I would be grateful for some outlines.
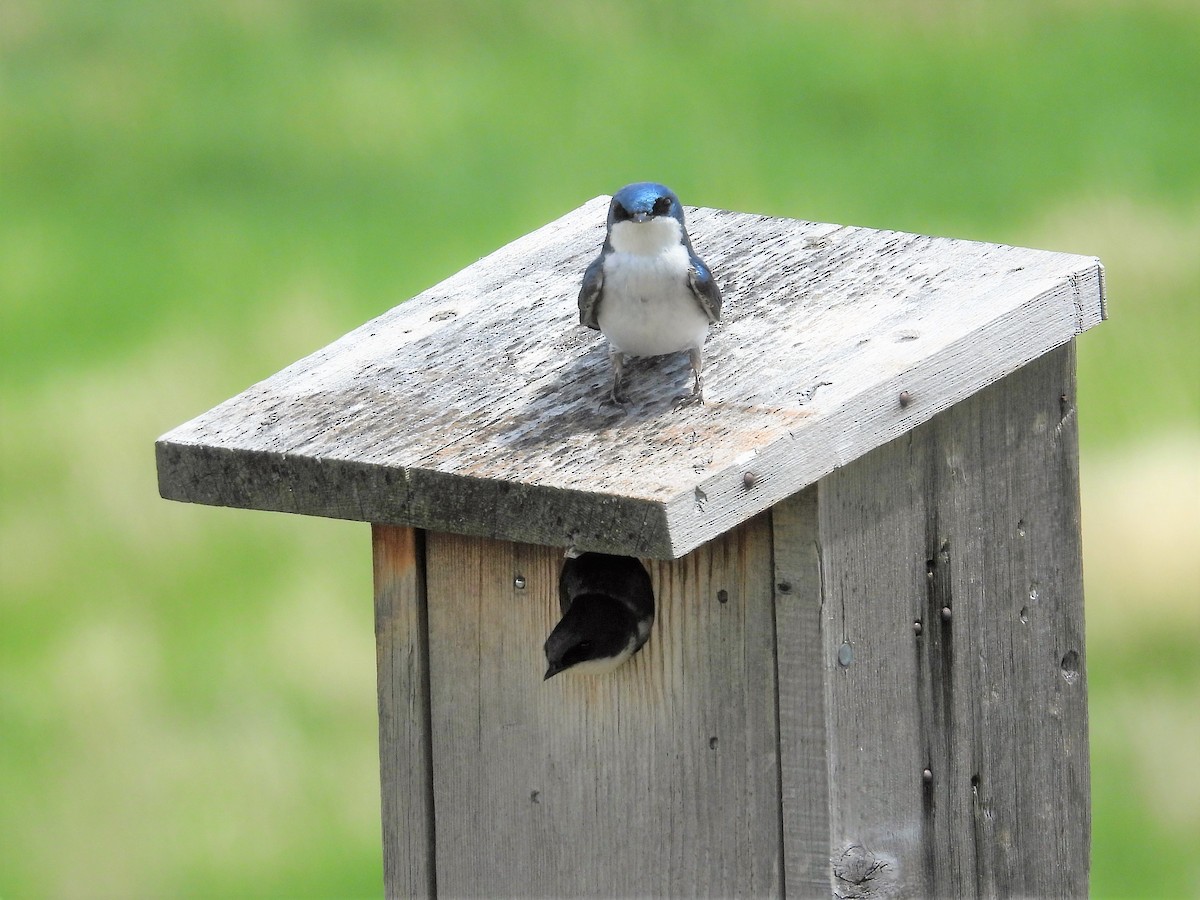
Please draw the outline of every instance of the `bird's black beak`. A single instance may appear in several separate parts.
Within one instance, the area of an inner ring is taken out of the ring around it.
[[[631,217],[632,221],[639,223],[645,222],[650,217],[649,213],[642,211],[632,212]]]
[[[544,681],[547,680],[561,671],[563,668],[552,663],[547,669],[544,676]]]

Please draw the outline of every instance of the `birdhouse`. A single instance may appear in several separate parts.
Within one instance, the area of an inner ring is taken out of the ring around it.
[[[388,896],[1086,896],[1089,862],[1089,767],[1073,339],[1104,318],[1103,269],[1092,257],[699,208],[686,210],[693,244],[720,284],[725,306],[705,345],[704,403],[677,404],[693,380],[687,353],[626,362],[624,404],[609,401],[610,366],[604,336],[578,324],[580,278],[604,240],[608,198],[598,198],[520,239],[162,437],[156,445],[160,493],[172,500],[372,522],[385,878]],[[644,648],[611,674],[543,676],[542,644],[560,616],[557,580],[566,549],[638,557],[648,568],[658,614]]]

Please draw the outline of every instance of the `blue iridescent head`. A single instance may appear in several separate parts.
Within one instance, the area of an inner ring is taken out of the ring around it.
[[[658,217],[671,217],[684,226],[684,214],[682,205],[674,192],[664,185],[651,182],[640,182],[627,185],[616,192],[611,201],[608,216],[608,225],[610,229],[616,223],[627,221],[642,222]]]

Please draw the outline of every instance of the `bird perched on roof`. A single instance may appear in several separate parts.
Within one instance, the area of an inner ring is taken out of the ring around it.
[[[614,194],[609,207],[606,238],[599,256],[586,268],[578,300],[581,324],[601,331],[608,340],[613,377],[610,395],[614,402],[622,403],[623,362],[626,356],[653,356],[688,351],[694,378],[692,395],[684,400],[703,402],[703,347],[710,324],[719,321],[723,298],[710,270],[693,250],[685,224],[683,208],[676,194],[660,183],[644,182],[627,185]]]
[[[651,580],[643,564],[634,557],[589,552],[565,558],[560,574],[559,589],[562,617],[545,642],[544,649],[548,665],[544,679],[568,670],[584,674],[599,674],[613,671],[640,649],[647,639],[654,620],[655,605]]]

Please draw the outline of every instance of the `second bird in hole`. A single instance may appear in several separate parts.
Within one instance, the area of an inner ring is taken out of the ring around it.
[[[583,674],[600,674],[610,672],[626,661],[645,644],[654,620],[655,604],[650,577],[643,564],[634,557],[588,552],[564,559],[559,579],[560,606],[562,617],[545,642],[544,649],[548,665],[545,680],[565,670]]]

